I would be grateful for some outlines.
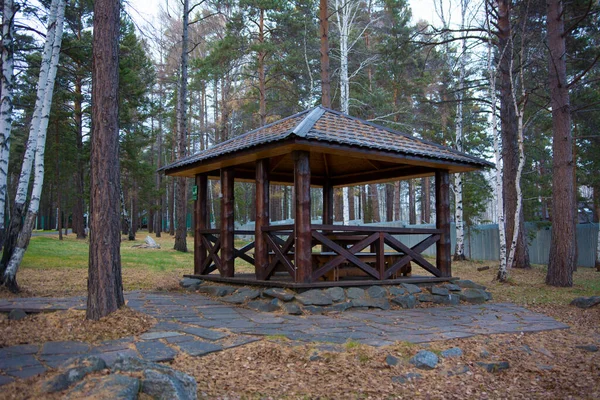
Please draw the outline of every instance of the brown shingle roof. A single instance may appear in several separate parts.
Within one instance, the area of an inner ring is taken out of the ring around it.
[[[184,158],[162,168],[166,172],[173,169],[178,169],[187,165],[258,146],[295,137],[355,147],[379,150],[410,156],[422,157],[433,161],[438,160],[450,161],[475,166],[484,167],[493,165],[485,161],[453,149],[417,138],[356,118],[335,111],[318,106],[233,138],[191,156]]]

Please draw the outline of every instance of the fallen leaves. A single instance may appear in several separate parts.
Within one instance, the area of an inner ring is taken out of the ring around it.
[[[80,341],[94,343],[106,340],[111,340],[133,335],[137,335],[146,331],[156,323],[155,319],[145,314],[133,310],[127,307],[123,307],[116,312],[98,321],[90,321],[85,319],[85,311],[73,310],[60,311],[48,313],[33,314],[19,321],[10,321],[5,314],[0,314],[0,347],[22,344],[40,344],[50,341]]]

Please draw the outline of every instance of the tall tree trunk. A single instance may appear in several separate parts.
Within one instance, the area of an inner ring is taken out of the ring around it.
[[[519,160],[518,131],[516,111],[514,107],[513,96],[514,91],[512,78],[513,56],[513,48],[510,15],[511,2],[507,0],[498,0],[498,44],[500,56],[500,111],[502,142],[504,212],[506,227],[506,234],[508,238],[513,238],[515,229],[518,230],[514,259],[508,268],[530,268],[530,263],[524,229],[518,229],[524,226],[524,215],[517,208],[518,198],[516,185]],[[516,214],[520,213],[520,218],[515,221]]]
[[[595,265],[596,269],[600,272],[600,184],[596,184],[593,188],[593,201],[594,213],[593,217],[594,221],[599,224],[596,248]]]
[[[5,212],[8,193],[7,189],[9,156],[10,150],[12,123],[13,99],[13,83],[14,31],[14,16],[15,12],[13,0],[4,0],[3,9],[2,32],[2,68],[0,96],[0,189],[0,248],[3,247],[5,239]]]
[[[355,220],[356,218],[355,198],[356,192],[356,188],[357,187],[353,186],[349,188],[348,204],[349,216],[350,221],[351,220]]]
[[[3,277],[5,285],[12,291],[18,291],[18,287],[16,277],[17,272],[29,243],[30,238],[35,224],[39,209],[41,193],[44,179],[44,159],[47,131],[49,120],[53,93],[62,41],[64,14],[65,10],[66,0],[59,0],[56,9],[56,25],[47,77],[47,84],[44,94],[43,106],[40,114],[39,127],[34,153],[35,173],[29,204],[21,230],[18,232],[18,236]]]
[[[415,191],[416,191],[413,178],[408,181],[409,206],[409,224],[414,225],[416,224],[416,198]]]
[[[77,239],[86,239],[84,215],[85,210],[84,199],[84,171],[83,148],[83,116],[82,103],[83,99],[82,86],[82,78],[78,75],[75,80],[75,90],[74,113],[76,128],[76,145],[77,149],[76,160],[77,170],[75,173],[75,187],[76,193],[73,220],[73,230],[77,235]]]
[[[338,188],[334,188],[334,221],[338,222],[344,220],[343,217],[344,217],[343,212],[343,193],[342,189]]]
[[[369,187],[371,206],[372,204],[372,220],[375,224],[376,223],[381,221],[380,215],[379,202],[379,192],[377,186],[377,184],[370,184]]]
[[[465,260],[464,245],[464,228],[463,205],[463,178],[461,173],[457,173],[454,177],[455,216],[456,234],[456,240],[455,251],[453,259],[456,261],[461,260]],[[456,125],[455,136],[455,148],[459,151],[463,152],[463,104],[466,67],[467,47],[465,37],[461,41],[461,52],[459,56],[459,73],[458,96]],[[461,1],[461,31],[463,31],[465,26],[466,12],[466,5],[465,0]]]
[[[55,126],[55,185],[57,189],[57,229],[59,236],[59,240],[62,241],[63,240],[62,229],[62,224],[63,220],[62,215],[62,200],[60,184],[60,160],[59,153],[60,137],[59,132],[58,119],[54,124]]]
[[[499,252],[500,261],[497,274],[497,279],[501,282],[507,281],[508,277],[506,250],[506,238],[504,208],[503,181],[502,150],[501,148],[502,142],[501,133],[498,128],[497,107],[497,92],[496,88],[497,74],[497,69],[493,62],[493,46],[491,38],[488,44],[487,64],[488,86],[490,100],[491,116],[491,125],[493,141],[495,161],[495,192],[498,221],[500,247]],[[487,18],[490,18],[488,13]]]
[[[57,24],[56,23],[59,0],[53,0],[51,4],[48,20],[48,28],[42,56],[36,94],[36,100],[33,115],[30,123],[29,136],[25,148],[24,156],[13,206],[9,226],[9,230],[5,240],[2,258],[0,265],[0,279],[3,283],[8,264],[13,254],[19,234],[22,228],[23,216],[27,199],[32,167],[35,155],[35,152],[45,98],[47,90],[48,76],[52,55]]]
[[[322,104],[324,107],[331,108],[330,79],[329,45],[328,36],[329,32],[328,21],[328,0],[320,0],[320,11],[319,15],[320,25],[319,24],[320,40],[321,66],[321,78],[322,100]]]
[[[258,39],[261,49],[258,53],[258,66],[259,88],[259,107],[260,127],[266,125],[266,88],[265,65],[266,52],[264,49],[264,15],[265,11],[261,7],[260,11],[259,26],[259,34]]]
[[[96,0],[94,6],[94,25],[92,83],[92,117],[94,121],[103,123],[94,123],[91,141],[90,210],[90,244],[87,309],[86,319],[97,320],[115,311],[124,305],[123,291],[121,274],[119,216],[119,168],[118,88],[119,72],[118,63],[120,11],[120,0]]]
[[[390,184],[386,184],[385,187],[385,206],[386,222],[394,221],[393,220],[393,215],[394,209],[393,205],[394,193],[394,187]]]
[[[399,181],[395,181],[397,182],[394,182],[394,219],[396,221],[401,221],[402,218],[401,213],[401,182]]]
[[[423,177],[421,183],[421,223],[428,224],[431,222],[431,200],[430,181],[430,177]]]
[[[187,132],[187,97],[188,63],[188,29],[189,7],[189,0],[183,0],[183,16],[181,61],[180,68],[181,68],[177,119],[178,127],[177,143],[178,149],[178,158],[181,159],[186,156]],[[177,179],[177,223],[175,237],[174,249],[183,252],[187,252],[187,228],[186,224],[187,210],[187,178],[181,177]]]
[[[547,0],[547,17],[549,60],[549,84],[551,92],[552,123],[553,129],[553,179],[552,202],[554,212],[548,269],[546,279],[548,285],[563,287],[571,287],[573,283],[572,275],[576,265],[576,253],[574,187],[573,141],[571,132],[570,103],[566,70],[566,57],[565,34],[562,0]]]

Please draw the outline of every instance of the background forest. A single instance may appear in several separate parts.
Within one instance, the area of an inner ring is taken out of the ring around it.
[[[546,29],[546,1],[498,2],[467,0],[436,1],[437,24],[413,20],[406,0],[330,0],[328,5],[331,108],[493,161],[496,152],[500,173],[504,172],[504,203],[498,206],[496,171],[470,172],[454,183],[455,192],[462,192],[455,220],[469,225],[506,218],[508,243],[517,220],[547,223],[553,220],[552,189],[553,149]],[[176,185],[175,180],[155,172],[170,162],[321,103],[320,3],[310,0],[242,0],[165,2],[156,21],[134,22],[136,3],[122,11],[119,57],[119,106],[122,230],[133,238],[138,229],[174,235],[176,225],[191,227],[191,211],[175,205],[191,201],[191,185]],[[92,0],[69,0],[65,10],[63,39],[49,119],[45,152],[45,184],[35,225],[38,229],[71,229],[84,239],[89,197],[89,135],[91,131],[91,88]],[[564,2],[567,57],[566,63],[571,109],[576,196],[574,214],[580,222],[597,222],[600,211],[600,144],[597,128],[600,124],[600,7],[596,1],[578,0]],[[14,198],[35,104],[43,38],[50,2],[15,1],[13,121],[7,183],[7,206]],[[432,179],[423,179],[339,189],[335,196],[334,220],[376,222],[400,220],[410,224],[432,223]],[[254,185],[236,182],[236,221],[241,224],[254,220]],[[271,220],[291,219],[291,187],[272,187]],[[218,182],[212,182],[210,199],[213,215],[218,217]],[[315,220],[321,215],[321,195],[315,191],[313,211]],[[528,266],[528,258],[517,250],[514,266]],[[519,143],[524,151],[519,176]],[[520,196],[509,187],[520,182]],[[502,14],[502,5],[508,4],[509,13]]]

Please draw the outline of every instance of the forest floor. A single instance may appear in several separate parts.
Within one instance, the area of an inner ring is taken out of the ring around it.
[[[549,398],[600,398],[600,352],[592,350],[600,344],[600,306],[585,311],[568,305],[574,297],[600,295],[600,273],[590,268],[580,268],[575,272],[573,288],[551,288],[544,285],[545,267],[537,266],[529,270],[512,270],[509,284],[501,284],[493,280],[495,273],[495,262],[467,262],[453,262],[453,275],[485,285],[493,294],[494,302],[511,302],[550,316],[569,325],[571,329],[522,334],[480,335],[475,337],[419,344],[399,342],[392,346],[373,347],[350,341],[340,348],[324,348],[315,344],[298,343],[279,337],[266,337],[261,341],[200,357],[178,356],[170,365],[197,378],[199,396],[211,398],[322,398]],[[63,297],[86,294],[87,244],[70,236],[60,242],[56,236],[33,237],[17,278],[22,290],[18,297]],[[85,323],[83,311],[68,311],[27,316],[23,321],[10,321],[0,315],[0,328],[3,338],[0,347],[17,343],[39,344],[51,340],[78,340],[94,343],[98,341],[142,333],[154,324],[152,319],[126,308],[105,320],[94,323]],[[181,276],[192,271],[193,253],[182,254],[172,250],[173,238],[166,235],[156,241],[163,247],[158,250],[131,247],[142,242],[146,234],[140,234],[135,242],[123,241],[121,247],[123,282],[126,291],[137,290],[177,291]],[[459,357],[442,359],[437,368],[431,371],[416,370],[407,360],[419,350],[426,349],[436,353],[452,347],[460,347],[464,354]],[[54,398],[39,394],[39,383],[54,372],[48,372],[40,377],[18,380],[1,388],[0,398]],[[509,361],[510,369],[495,373],[487,372],[478,362]],[[398,365],[390,366],[384,361],[389,354],[399,359]],[[0,289],[0,298],[15,297],[4,289]],[[410,373],[419,373],[419,378],[405,379]],[[238,269],[251,271],[249,265],[238,265]],[[477,271],[483,266],[490,266],[489,270]]]

